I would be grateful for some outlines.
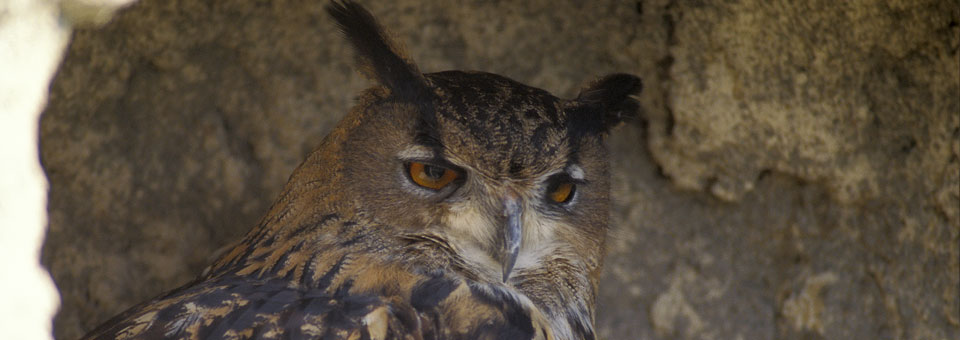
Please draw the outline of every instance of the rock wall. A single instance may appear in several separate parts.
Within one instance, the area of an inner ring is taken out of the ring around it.
[[[422,70],[473,69],[499,73],[567,97],[596,75],[627,71],[645,78],[644,120],[624,126],[612,136],[616,228],[611,239],[598,319],[602,339],[951,339],[960,337],[960,7],[952,1],[908,1],[810,2],[745,0],[718,4],[696,1],[550,1],[445,3],[407,0],[364,2],[405,45]],[[321,9],[324,1],[256,1],[140,0],[102,28],[77,30],[52,88],[40,128],[42,161],[50,181],[49,232],[42,256],[62,292],[63,307],[54,324],[57,338],[74,338],[126,307],[190,280],[223,248],[252,226],[274,198],[290,172],[347,110],[354,95],[369,84],[353,71],[351,53]]]

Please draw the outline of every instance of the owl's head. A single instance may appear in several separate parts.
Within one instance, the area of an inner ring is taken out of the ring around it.
[[[332,134],[339,163],[338,176],[358,212],[416,246],[441,249],[446,259],[432,259],[474,280],[509,284],[519,287],[533,284],[532,278],[543,274],[559,280],[569,271],[591,280],[577,284],[593,286],[601,263],[608,220],[609,178],[603,136],[637,110],[637,104],[630,96],[640,91],[641,83],[636,76],[621,74],[606,76],[588,85],[575,99],[560,99],[545,91],[490,73],[453,71],[424,74],[392,43],[370,14],[356,4],[348,2],[328,7],[355,50],[361,71],[378,84],[362,94],[358,104]]]

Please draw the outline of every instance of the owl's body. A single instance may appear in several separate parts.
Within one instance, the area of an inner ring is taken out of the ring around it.
[[[177,339],[316,338],[379,339],[594,339],[593,320],[597,280],[601,266],[608,215],[608,167],[602,139],[609,129],[637,109],[629,96],[639,91],[639,79],[626,75],[607,76],[586,88],[576,100],[565,100],[494,74],[453,71],[423,74],[389,41],[370,15],[355,3],[334,3],[328,8],[356,49],[362,71],[380,84],[362,93],[357,105],[293,174],[278,199],[261,221],[245,238],[191,283],[128,310],[86,336],[92,339],[172,338]]]

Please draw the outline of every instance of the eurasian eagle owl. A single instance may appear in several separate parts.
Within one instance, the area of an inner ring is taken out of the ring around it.
[[[87,335],[91,339],[173,338],[178,339],[316,338],[363,339],[594,339],[594,309],[608,223],[609,169],[603,137],[638,108],[631,96],[640,91],[641,81],[633,75],[613,74],[592,82],[574,99],[562,99],[496,74],[459,71],[421,73],[364,8],[350,1],[332,2],[327,8],[355,49],[360,71],[377,83],[359,96],[358,103],[292,175],[282,193],[257,226],[191,283],[127,310]]]

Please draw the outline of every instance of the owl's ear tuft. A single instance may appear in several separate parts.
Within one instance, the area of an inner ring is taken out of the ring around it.
[[[631,96],[639,94],[642,89],[642,82],[640,78],[629,74],[612,74],[603,77],[593,82],[583,89],[574,101],[576,110],[574,122],[595,133],[604,133],[623,122],[636,116],[639,110],[639,105]]]
[[[352,1],[344,0],[342,1],[331,1],[325,9],[333,18],[347,39],[353,46],[360,72],[369,78],[388,88],[393,94],[398,96],[402,99],[414,101],[431,92],[425,78],[420,72],[415,64],[405,55],[401,46],[390,40],[386,31],[366,9]]]

